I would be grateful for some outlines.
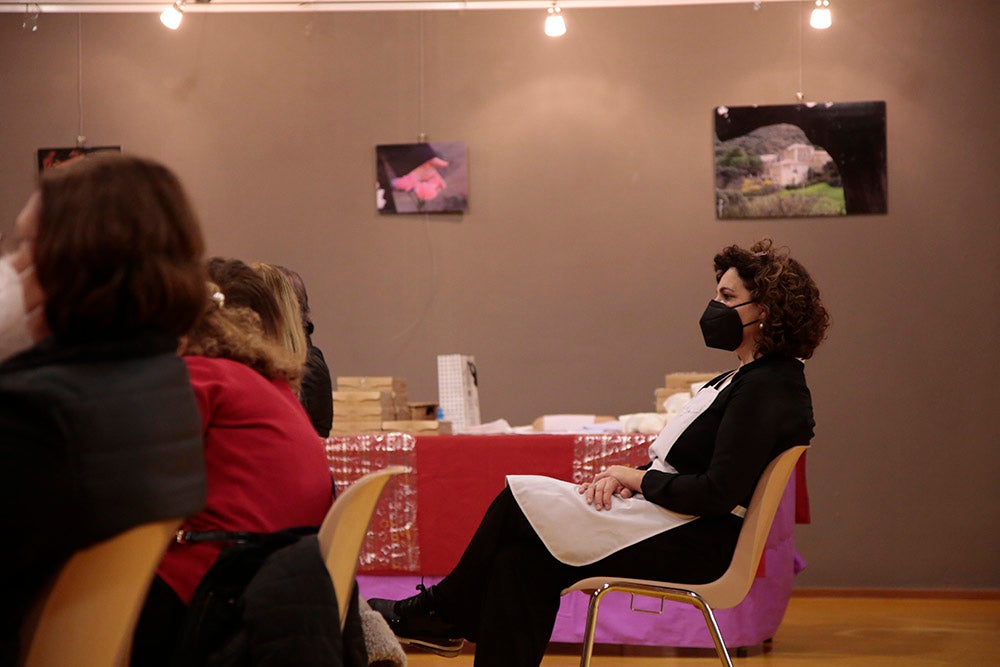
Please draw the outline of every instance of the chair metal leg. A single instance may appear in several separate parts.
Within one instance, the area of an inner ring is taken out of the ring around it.
[[[590,667],[595,638],[598,615],[598,608],[600,601],[604,594],[611,589],[606,585],[601,588],[591,592],[581,654],[580,667]]]
[[[709,631],[711,635],[720,659],[725,667],[733,667],[733,664],[728,653],[712,610],[700,597],[697,597],[698,603],[696,604],[701,610],[705,618]]]
[[[724,667],[734,667],[711,608],[705,600],[694,592],[675,589],[658,589],[634,585],[619,585],[613,584],[605,584],[591,593],[581,655],[580,667],[590,667],[597,624],[599,603],[606,593],[614,591],[625,592],[687,603],[701,609],[718,655]]]

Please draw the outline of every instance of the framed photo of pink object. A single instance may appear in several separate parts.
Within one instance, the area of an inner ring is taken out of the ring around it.
[[[467,154],[465,142],[432,142],[407,144],[385,144],[376,146],[376,209],[382,214],[442,213],[465,213],[468,209],[468,187]]]

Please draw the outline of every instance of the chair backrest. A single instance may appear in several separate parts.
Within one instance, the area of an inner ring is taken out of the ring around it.
[[[372,517],[384,487],[392,476],[410,471],[405,466],[390,466],[384,469],[370,473],[360,478],[338,496],[321,525],[318,536],[320,551],[331,577],[337,598],[340,622],[343,629],[353,588],[359,554]]]
[[[750,590],[779,504],[784,493],[789,478],[800,456],[807,450],[809,446],[795,446],[783,452],[767,465],[751,498],[735,550],[733,559],[727,571],[717,580],[708,584],[687,586],[701,595],[715,608],[729,608],[738,605]]]
[[[178,518],[139,526],[74,554],[57,574],[53,584],[39,600],[22,630],[21,664],[25,667],[53,667],[71,664],[83,667],[111,667],[129,664],[133,632],[152,580],[163,553],[183,520]]]

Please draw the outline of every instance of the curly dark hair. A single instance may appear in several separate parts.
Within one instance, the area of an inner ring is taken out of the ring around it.
[[[829,315],[821,302],[819,290],[806,269],[790,256],[787,247],[775,248],[771,239],[764,239],[757,242],[748,250],[735,245],[723,249],[713,260],[717,282],[728,269],[735,268],[741,279],[750,292],[751,299],[767,311],[763,321],[756,353],[761,356],[778,353],[808,360],[825,336],[829,323]]]

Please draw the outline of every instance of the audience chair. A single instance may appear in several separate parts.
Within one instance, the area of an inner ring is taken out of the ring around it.
[[[353,589],[359,554],[382,491],[392,476],[409,472],[409,468],[402,466],[390,466],[384,469],[370,473],[360,478],[338,496],[321,525],[318,536],[320,551],[332,580],[337,599],[341,629],[343,629]]]
[[[661,613],[663,600],[687,603],[701,609],[723,666],[733,667],[712,610],[730,608],[739,604],[747,594],[754,580],[760,559],[777,509],[790,475],[807,446],[797,446],[783,452],[766,467],[750,501],[731,564],[725,573],[717,580],[706,584],[685,584],[613,577],[594,577],[582,580],[561,592],[583,591],[590,594],[590,599],[580,665],[589,667],[592,655],[600,600],[609,592],[620,592],[661,599]]]
[[[77,667],[117,667],[129,664],[134,629],[157,566],[182,520],[178,518],[139,526],[74,554],[60,570],[50,588],[40,597],[31,616],[22,629],[22,658],[20,664],[24,667],[61,667],[71,664]]]

